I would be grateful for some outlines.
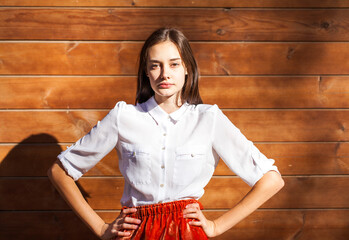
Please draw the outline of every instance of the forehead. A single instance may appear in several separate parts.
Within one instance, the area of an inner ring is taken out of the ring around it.
[[[151,60],[166,60],[176,58],[181,58],[180,54],[177,47],[173,42],[169,41],[164,41],[166,42],[163,42],[156,44],[149,48],[148,53],[148,59]]]

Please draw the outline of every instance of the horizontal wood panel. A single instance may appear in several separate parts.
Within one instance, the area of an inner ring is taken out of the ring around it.
[[[302,77],[298,76],[288,77],[274,76],[256,77],[239,76],[235,77],[202,77],[200,80],[200,90],[204,103],[215,104],[222,108],[349,108],[349,77],[338,76],[334,77]]]
[[[346,58],[349,54],[349,43],[199,43],[192,43],[192,47],[203,75],[263,74],[349,74],[349,62]],[[137,68],[137,59],[142,43],[122,42],[99,43],[83,42],[0,42],[0,74],[20,74],[75,75],[135,75]]]
[[[66,108],[70,109],[79,108],[102,108],[109,109],[113,108],[118,101],[125,101],[130,104],[135,104],[137,78],[128,76],[116,77],[92,77],[88,76],[82,77],[39,77],[0,77],[0,94],[2,97],[0,100],[0,108],[30,108],[34,109],[49,108]]]
[[[349,208],[349,196],[347,192],[349,185],[348,177],[338,176],[339,177],[332,176],[330,177],[284,177],[285,183],[285,187],[276,195],[266,203],[261,206],[261,208]],[[66,204],[55,190],[47,178],[10,178],[2,177],[0,180],[0,210],[54,210],[69,209]],[[83,178],[78,181],[79,186],[91,207],[95,209],[121,209],[120,201],[123,190],[123,178]],[[235,177],[213,177],[205,189],[205,194],[201,200],[206,209],[217,208],[231,208],[246,195],[251,188],[240,179]]]
[[[66,108],[70,109],[79,108],[102,108],[109,109],[113,108],[118,101],[125,101],[130,104],[134,104],[135,100],[137,79],[134,77],[123,76],[123,77],[87,77],[0,77],[0,95],[3,96],[0,100],[0,108],[30,108],[34,109],[49,108]]]
[[[328,174],[349,174],[349,143],[338,142],[340,143],[286,143],[256,144],[257,147],[268,157],[276,160],[275,164],[283,175]],[[46,176],[47,169],[51,166],[60,152],[66,149],[67,145],[49,144],[24,144],[16,145],[0,145],[0,176],[10,176],[14,177],[33,176]],[[121,176],[118,167],[118,158],[115,150],[113,150],[93,168],[85,176]],[[221,160],[216,169],[214,175],[235,175]]]
[[[260,210],[255,212],[224,234],[214,239],[228,240],[235,239],[249,240],[252,239],[278,239],[283,240],[291,239],[300,231],[302,232],[297,239],[305,240],[312,239],[326,240],[333,239],[344,239],[349,233],[349,225],[348,218],[349,210],[297,210],[293,211],[281,210],[270,211]],[[28,238],[43,239],[67,239],[71,240],[90,239],[97,239],[93,234],[73,212],[67,211],[21,212],[14,212],[2,211],[0,215],[1,224],[0,228],[1,234],[0,239],[6,239],[27,240]],[[109,222],[113,221],[119,212],[109,211],[102,211],[98,213],[104,221]],[[204,211],[205,216],[209,219],[215,219],[226,211]],[[13,229],[21,229],[21,231],[13,231]]]
[[[204,103],[215,104],[222,108],[349,108],[349,76],[323,77],[303,77],[261,76],[207,77],[200,78],[200,90]],[[114,107],[115,103],[122,100],[134,104],[136,92],[136,77],[129,76],[117,77],[37,77],[0,77],[0,107],[5,109],[14,108],[24,109],[29,108],[33,109],[50,108],[96,108],[109,109]]]
[[[262,0],[264,1],[256,0],[243,1],[237,0],[202,0],[198,1],[176,0],[177,1],[169,0],[117,0],[119,1],[111,0],[78,0],[80,1],[72,0],[1,0],[0,6],[97,6],[101,7],[108,6],[133,7],[259,7],[263,8],[270,7],[309,7],[313,8],[332,7],[349,7],[349,0],[324,0],[320,1],[314,0],[295,0],[291,1],[287,0]]]
[[[197,9],[183,8],[179,9],[157,8],[148,9],[110,8],[89,9],[53,8],[46,9],[24,8],[1,8],[0,13],[0,26],[3,31],[0,32],[0,39],[13,39],[90,40],[145,40],[154,30],[164,26],[169,26],[182,29],[189,40],[211,40],[270,41],[342,41],[349,40],[349,9],[323,10],[259,10],[211,9],[203,8]]]
[[[240,111],[228,111],[224,112],[233,123],[249,138],[253,141],[347,141],[349,133],[346,128],[347,124],[346,119],[349,119],[349,111],[316,111],[300,111],[296,110],[292,111],[277,110],[267,111],[256,111],[242,110]]]
[[[223,111],[227,116],[242,132],[249,139],[253,141],[349,141],[348,123],[349,119],[349,111],[343,110],[258,110],[238,110],[236,111]],[[6,111],[0,112],[0,142],[17,143],[22,141],[43,143],[54,142],[74,142],[84,135],[100,120],[109,112],[104,110],[98,111],[91,110],[71,111],[66,111]]]

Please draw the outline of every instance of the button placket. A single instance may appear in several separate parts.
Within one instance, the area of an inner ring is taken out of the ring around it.
[[[169,122],[165,121],[161,124],[160,128],[161,130],[161,158],[159,164],[160,164],[159,183],[159,193],[158,198],[160,201],[164,199],[166,194],[165,195],[166,189],[165,185],[166,181],[166,177],[165,164],[167,156],[167,138],[168,134]]]

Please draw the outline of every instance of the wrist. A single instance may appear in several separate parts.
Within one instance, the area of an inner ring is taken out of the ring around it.
[[[212,221],[213,225],[213,228],[214,232],[213,230],[214,236],[215,237],[221,234],[219,231],[218,226],[216,220],[214,220]]]
[[[107,223],[103,222],[97,229],[99,229],[97,233],[96,234],[98,237],[102,239],[105,234],[106,231],[109,225]]]

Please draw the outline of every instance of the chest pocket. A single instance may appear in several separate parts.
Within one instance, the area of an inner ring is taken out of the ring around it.
[[[201,175],[202,169],[206,164],[207,156],[206,152],[207,148],[204,146],[183,146],[176,149],[176,157],[174,167],[174,171],[173,180],[175,184],[182,185],[187,185],[191,183]]]
[[[149,151],[143,147],[136,145],[126,143],[122,142],[121,144],[122,156],[121,166],[120,170],[127,181],[134,185],[145,184],[149,184],[151,181],[151,164],[150,151]]]

